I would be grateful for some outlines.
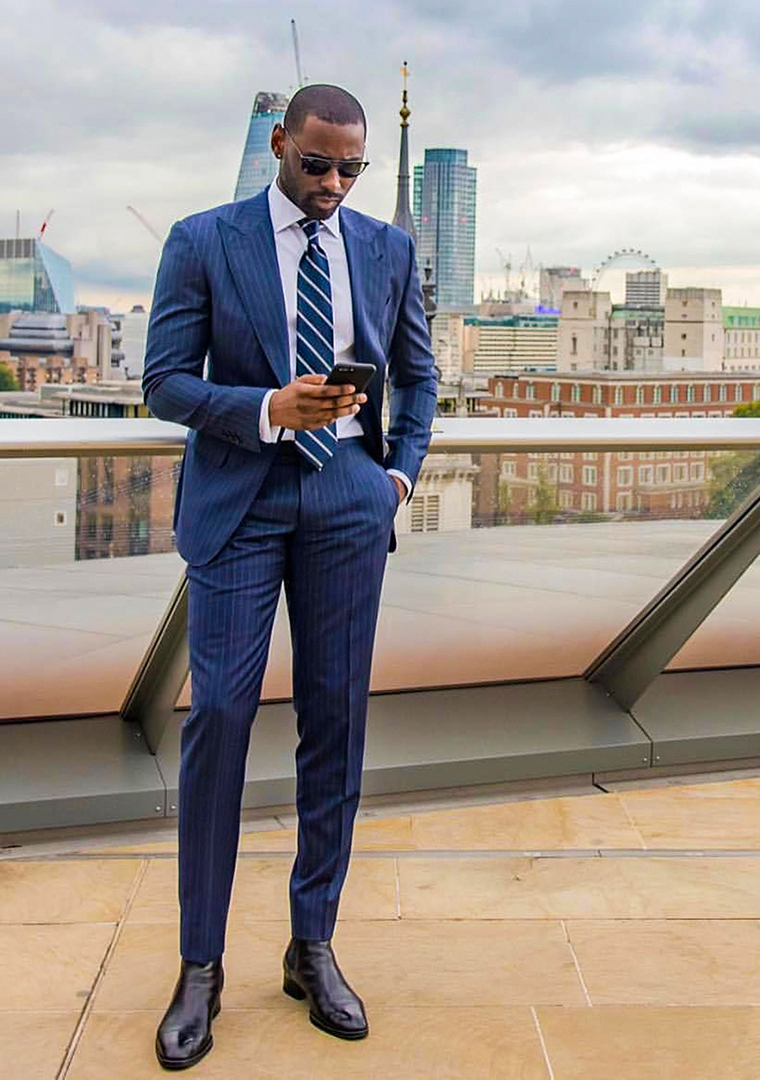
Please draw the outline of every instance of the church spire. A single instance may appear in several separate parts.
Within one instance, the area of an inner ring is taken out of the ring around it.
[[[408,140],[409,116],[407,83],[409,72],[406,61],[402,68],[403,82],[402,107],[400,111],[401,121],[401,135],[396,209],[393,218],[393,224],[407,232],[416,243],[416,231],[410,207],[409,194],[409,153]]]

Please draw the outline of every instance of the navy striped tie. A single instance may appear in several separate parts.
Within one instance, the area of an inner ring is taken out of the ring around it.
[[[319,220],[307,220],[301,223],[309,244],[300,261],[297,280],[297,318],[296,377],[308,374],[328,374],[334,365],[333,317],[329,265],[326,255],[318,242]],[[320,470],[333,455],[337,439],[336,422],[315,431],[299,430],[295,432],[296,447],[312,466]]]

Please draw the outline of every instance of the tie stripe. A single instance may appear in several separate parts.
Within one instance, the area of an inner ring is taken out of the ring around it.
[[[296,359],[296,377],[306,374],[328,373],[334,365],[334,340],[332,299],[328,260],[318,241],[319,221],[307,221],[301,223],[307,238],[307,248],[300,261],[297,280]],[[308,463],[321,470],[333,454],[337,437],[336,424],[314,431],[295,431],[295,445]]]

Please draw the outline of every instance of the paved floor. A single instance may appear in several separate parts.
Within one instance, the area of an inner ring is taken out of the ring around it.
[[[483,803],[484,796],[447,809],[378,805],[362,812],[336,940],[340,963],[367,1003],[372,1035],[362,1044],[341,1043],[311,1027],[304,1007],[281,994],[277,972],[287,936],[287,876],[295,839],[290,816],[245,823],[230,923],[223,1011],[215,1026],[216,1047],[191,1075],[220,1080],[546,1080],[756,1080],[760,1075],[760,776],[698,783],[670,781],[654,786],[541,797],[542,792]],[[169,833],[103,831],[93,836],[39,836],[0,853],[0,949],[4,970],[0,1015],[0,1076],[5,1080],[136,1080],[163,1075],[153,1058],[153,1032],[172,989],[177,967],[176,847]]]

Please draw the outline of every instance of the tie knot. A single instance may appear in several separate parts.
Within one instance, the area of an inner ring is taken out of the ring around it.
[[[307,219],[301,222],[301,226],[310,244],[317,241],[319,230],[319,221],[315,219]]]

